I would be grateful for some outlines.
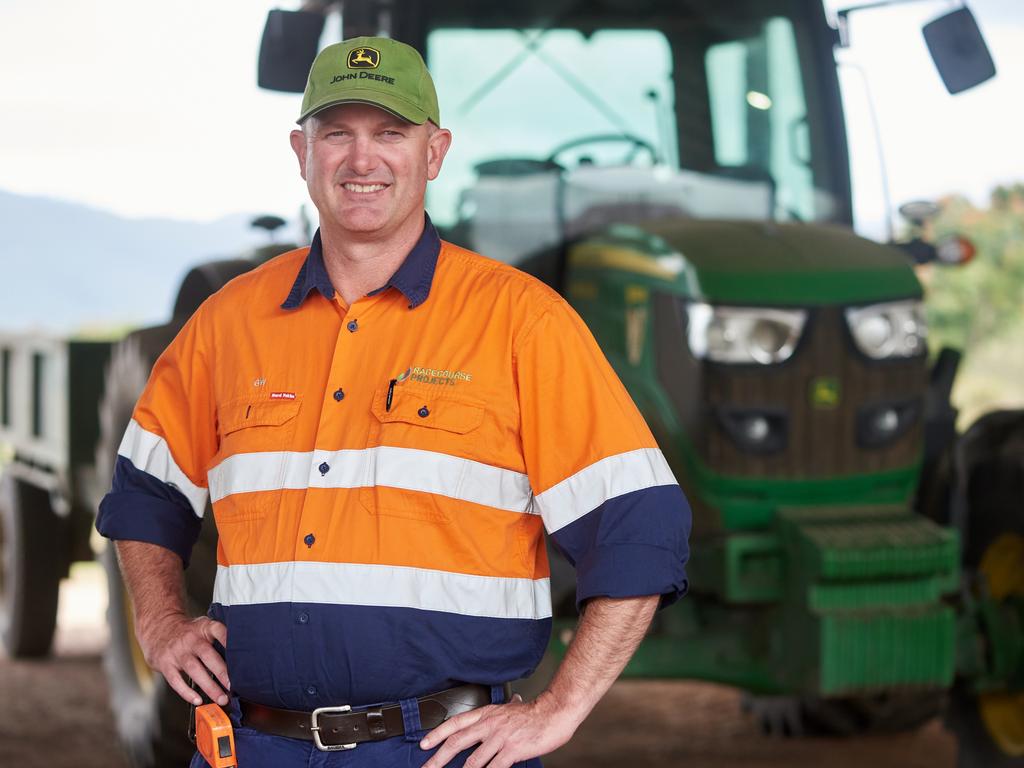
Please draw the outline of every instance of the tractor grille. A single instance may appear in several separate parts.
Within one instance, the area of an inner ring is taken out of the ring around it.
[[[663,295],[656,300],[659,377],[673,402],[699,458],[714,471],[731,476],[806,479],[873,473],[910,466],[919,458],[922,445],[923,394],[926,386],[926,361],[923,357],[890,361],[871,361],[859,353],[850,337],[841,307],[823,307],[811,309],[802,339],[793,356],[783,364],[766,366],[710,364],[691,358],[686,340],[686,316],[678,301]],[[782,441],[770,451],[757,452],[741,446],[716,413],[771,413],[784,432]],[[871,444],[863,438],[864,414],[890,403],[914,414],[907,427],[888,440]],[[838,394],[833,404],[812,403],[812,388],[824,381]]]

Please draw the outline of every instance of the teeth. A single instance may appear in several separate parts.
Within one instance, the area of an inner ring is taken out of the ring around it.
[[[352,183],[346,183],[342,186],[348,191],[359,193],[367,193],[379,191],[385,189],[386,185],[382,184],[363,185]]]

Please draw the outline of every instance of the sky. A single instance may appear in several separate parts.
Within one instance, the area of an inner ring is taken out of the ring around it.
[[[256,58],[266,11],[276,3],[259,0],[180,0],[172,4],[119,0],[2,0],[0,12],[0,189],[79,202],[125,216],[212,220],[233,212],[270,212],[293,218],[306,193],[286,138],[299,108],[299,95],[269,93],[256,88]],[[861,230],[884,236],[886,204],[959,192],[983,204],[993,184],[1024,180],[1024,152],[1020,151],[1019,122],[1007,118],[1024,93],[1024,4],[1013,0],[975,0],[971,3],[1000,71],[996,79],[956,98],[945,93],[921,40],[920,25],[956,4],[945,0],[927,0],[902,7],[860,12],[851,17],[852,47],[839,53],[853,154],[855,190]],[[881,152],[867,108],[865,92],[874,100]],[[878,174],[882,156],[888,171],[888,196]]]

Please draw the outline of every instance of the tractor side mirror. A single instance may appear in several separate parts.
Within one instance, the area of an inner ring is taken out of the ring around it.
[[[996,72],[994,63],[983,36],[971,11],[965,6],[938,18],[925,25],[922,30],[926,44],[947,90],[951,94],[960,93],[992,78]]]
[[[324,27],[325,19],[323,13],[306,11],[288,11],[275,9],[269,12],[262,36],[258,61],[258,86],[265,89],[295,93],[302,93],[305,88],[308,73],[318,51],[320,38]]]

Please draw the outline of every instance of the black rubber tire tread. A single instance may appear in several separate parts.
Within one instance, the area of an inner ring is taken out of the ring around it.
[[[0,600],[0,633],[8,654],[15,658],[41,657],[49,654],[55,630],[60,582],[67,570],[68,520],[53,513],[48,492],[8,473],[0,481],[0,566],[3,570]]]
[[[959,483],[966,482],[967,512],[963,566],[965,574],[971,580],[988,546],[1003,533],[1024,534],[1024,433],[1024,411],[997,411],[980,417],[961,438],[962,472],[966,475],[948,483],[954,491]],[[991,738],[981,719],[975,694],[966,681],[959,681],[952,691],[946,718],[947,725],[958,737],[958,768],[997,768],[1024,767],[1024,758],[1007,756]]]
[[[180,286],[174,307],[172,324],[179,322],[183,323],[198,309],[202,302],[232,279],[253,269],[256,263],[249,259],[231,259],[203,263],[194,267],[187,273]]]
[[[957,768],[1024,768],[1024,758],[1007,756],[996,744],[991,737],[980,716],[975,695],[968,684],[958,683],[951,692],[950,703],[945,719],[947,727],[957,737]]]
[[[112,544],[108,544],[103,560],[108,582],[108,622],[110,637],[104,661],[110,690],[111,704],[120,741],[132,765],[142,768],[176,768],[187,765],[194,751],[186,736],[188,707],[156,672],[148,686],[140,679],[134,661],[137,650],[133,627],[129,624],[124,602],[127,598]],[[100,406],[100,434],[96,456],[97,471],[111,478],[120,442],[154,362],[181,327],[176,323],[132,333],[114,349],[108,369],[106,388]],[[186,573],[186,592],[191,613],[198,615],[205,611],[211,597],[216,567],[216,528],[208,519],[194,549],[190,566]]]
[[[854,736],[864,734],[876,734],[897,733],[916,729],[941,714],[945,707],[945,694],[941,692],[928,691],[919,693],[911,692],[836,699],[821,699],[803,698],[800,703],[805,735],[817,735]]]
[[[797,738],[811,736],[853,737],[865,734],[887,734],[914,730],[942,713],[945,703],[945,693],[932,691],[921,691],[832,699],[790,696],[744,696],[742,709],[759,720],[762,731],[768,736]]]
[[[967,526],[963,564],[966,569],[975,569],[988,546],[1001,534],[1010,532],[1024,535],[1024,507],[1021,502],[1024,497],[1024,411],[1002,411],[987,414],[978,420],[964,435],[967,490]]]

